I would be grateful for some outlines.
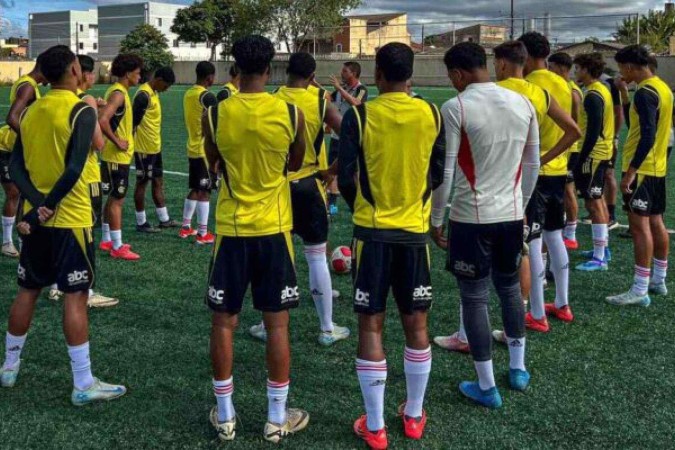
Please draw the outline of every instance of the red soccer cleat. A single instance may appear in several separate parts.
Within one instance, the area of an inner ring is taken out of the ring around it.
[[[568,304],[561,308],[557,308],[554,303],[545,303],[545,313],[548,315],[552,315],[559,320],[565,322],[570,323],[575,319],[571,309]]]
[[[99,245],[99,249],[102,251],[107,252],[111,252],[113,248],[113,244],[112,241],[101,241]]]
[[[208,232],[204,235],[197,235],[196,239],[196,243],[199,245],[204,245],[213,244],[215,241],[215,235],[209,232]]]
[[[112,249],[110,255],[115,259],[119,259],[131,261],[139,260],[141,256],[131,251],[131,246],[127,244],[123,244],[118,250]]]
[[[404,433],[408,438],[418,440],[422,438],[427,420],[427,415],[425,410],[422,410],[422,416],[418,418],[409,417],[405,415],[405,402],[400,405],[398,409],[398,413],[402,418],[403,423]]]
[[[195,230],[190,227],[182,227],[179,232],[179,237],[183,239],[185,239],[189,237],[197,235],[197,230]]]
[[[549,323],[546,317],[542,318],[543,319],[538,320],[533,317],[529,311],[525,317],[525,322],[526,328],[537,332],[546,333],[550,331]]]
[[[379,450],[386,450],[388,446],[387,436],[385,427],[375,432],[369,431],[367,428],[367,416],[363,415],[354,422],[353,428],[356,435],[363,440],[364,440],[370,449]]]
[[[578,241],[576,240],[572,240],[565,238],[563,240],[565,247],[569,250],[577,250],[579,247]]]

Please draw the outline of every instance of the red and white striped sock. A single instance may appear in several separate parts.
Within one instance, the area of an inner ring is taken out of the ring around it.
[[[653,273],[652,282],[656,284],[660,284],[664,282],[666,278],[668,265],[668,260],[660,260],[653,257]]]
[[[576,236],[577,222],[576,220],[574,221],[568,221],[565,225],[563,232],[563,236],[564,238],[569,240],[576,241]]]
[[[286,406],[289,389],[290,381],[281,382],[277,382],[267,379],[267,386],[268,408],[268,421],[275,424],[281,425],[285,424],[287,419]]]
[[[377,431],[385,427],[383,414],[384,406],[384,397],[387,375],[387,367],[386,360],[378,361],[371,361],[360,359],[356,359],[356,369],[364,401],[367,417],[367,428],[371,431]]]
[[[217,380],[213,379],[213,390],[217,401],[218,419],[219,423],[222,423],[233,420],[236,415],[232,399],[234,387],[233,386],[233,378],[231,377],[226,380]]]
[[[650,268],[640,267],[642,266],[634,265],[634,282],[631,290],[635,295],[643,296],[647,294],[648,290],[649,281],[650,275]]]
[[[406,346],[404,352],[404,370],[406,378],[407,398],[404,413],[407,417],[421,417],[422,415],[425,393],[431,369],[432,357],[431,346],[423,350],[418,350],[412,349]]]
[[[607,228],[607,224],[592,224],[593,250],[593,255],[594,259],[602,261],[605,259],[605,249],[607,245],[607,239],[608,233]]]

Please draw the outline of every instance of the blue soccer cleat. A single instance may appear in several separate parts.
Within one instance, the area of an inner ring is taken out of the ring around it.
[[[16,383],[18,377],[20,366],[20,361],[11,369],[0,369],[0,386],[7,388],[13,387]]]
[[[502,399],[496,387],[493,387],[485,391],[481,389],[478,382],[473,382],[465,381],[460,383],[459,389],[462,394],[476,403],[487,408],[496,409],[502,407]]]
[[[640,295],[635,293],[631,290],[618,295],[606,297],[606,301],[610,304],[617,306],[636,306],[647,307],[651,304],[651,300],[649,295]]]
[[[516,369],[509,369],[509,379],[510,385],[513,390],[520,391],[524,391],[528,388],[531,376],[528,371],[524,370]]]
[[[338,214],[338,206],[335,204],[331,204],[329,207],[329,214],[332,216],[334,216]]]
[[[582,257],[586,258],[587,259],[592,259],[594,256],[594,252],[593,250],[590,250],[586,251],[582,251],[581,253]],[[605,261],[610,263],[612,259],[612,255],[610,250],[609,247],[605,247]]]
[[[601,271],[608,271],[608,265],[606,261],[595,259],[597,258],[592,258],[592,259],[576,266],[576,270],[588,272]]]
[[[94,383],[88,388],[84,390],[81,390],[74,388],[71,397],[72,405],[81,406],[91,403],[101,401],[107,401],[115,399],[125,395],[127,391],[125,387],[120,385],[113,385],[105,383],[94,377]]]

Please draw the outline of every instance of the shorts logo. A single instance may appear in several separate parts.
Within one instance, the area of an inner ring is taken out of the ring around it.
[[[293,301],[295,301],[299,299],[299,289],[297,286],[293,287],[287,287],[281,291],[281,304],[284,304]]]
[[[124,194],[126,191],[126,187],[121,185],[120,185],[117,190],[119,194]]]
[[[474,277],[476,274],[476,270],[475,265],[467,263],[463,261],[456,261],[454,267],[454,271],[462,275],[467,276]]]
[[[103,183],[101,184],[102,190],[106,191],[110,190],[110,183]]]
[[[22,280],[25,280],[26,278],[26,270],[23,266],[19,265],[18,266],[17,273],[17,277]]]
[[[355,306],[368,307],[369,307],[369,297],[370,293],[364,292],[357,288],[355,294],[354,298],[354,302]]]
[[[632,200],[631,205],[632,208],[640,210],[645,211],[648,209],[649,205],[648,201],[647,201],[637,198]]]
[[[541,226],[540,223],[536,222],[534,222],[531,227],[530,232],[531,234],[537,233],[541,230]]]
[[[200,183],[199,181],[200,186],[205,188],[209,186],[210,185],[210,181],[208,178],[207,178],[200,179]]]
[[[432,299],[432,286],[420,286],[415,288],[413,292],[413,301],[427,301]]]
[[[85,271],[75,271],[71,273],[69,273],[67,279],[68,283],[70,286],[83,283],[84,282],[88,282],[89,280],[89,275],[87,270],[83,270]]]
[[[598,197],[602,195],[602,190],[600,187],[594,186],[596,187],[591,187],[590,192],[591,196],[598,196]]]
[[[208,297],[212,304],[220,305],[223,304],[224,298],[225,293],[224,290],[218,290],[213,286],[209,286],[208,291]]]

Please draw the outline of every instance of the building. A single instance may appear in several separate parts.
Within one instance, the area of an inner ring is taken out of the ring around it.
[[[30,13],[29,18],[29,43],[28,52],[30,58],[35,58],[43,51],[54,45],[68,45],[73,52],[84,54],[98,54],[98,29],[97,10],[93,9],[86,11],[66,11],[42,13]]]
[[[432,35],[425,38],[425,44],[428,45],[441,48],[448,48],[459,42],[473,42],[488,47],[493,47],[505,42],[508,40],[509,28],[501,25],[481,24],[475,25],[459,29],[436,35]]]
[[[19,59],[23,59],[27,58],[28,54],[28,40],[21,38],[10,38],[6,39],[0,39],[0,57],[4,58]]]
[[[625,46],[619,43],[607,42],[585,41],[578,43],[574,43],[566,45],[562,45],[554,50],[557,52],[563,52],[568,54],[573,57],[580,54],[596,53],[600,53],[604,56],[606,60],[612,60],[617,52]]]

